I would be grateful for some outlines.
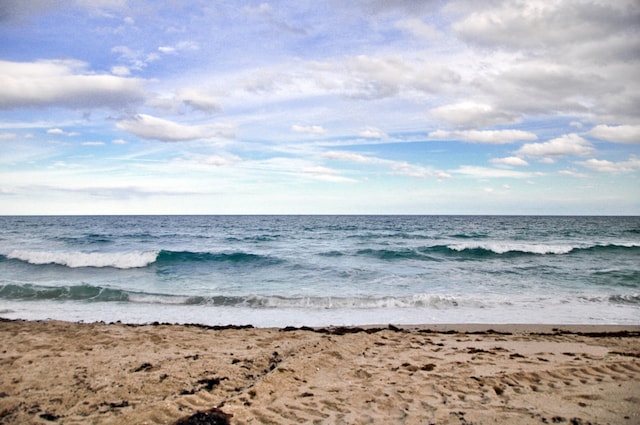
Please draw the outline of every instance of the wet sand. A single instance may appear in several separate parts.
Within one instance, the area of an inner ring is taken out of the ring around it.
[[[182,419],[182,423],[281,424],[307,423],[328,424],[538,424],[545,423],[588,424],[640,424],[640,327],[508,325],[431,325],[400,327],[266,329],[172,325],[79,324],[53,321],[39,322],[0,320],[0,424],[173,424]]]

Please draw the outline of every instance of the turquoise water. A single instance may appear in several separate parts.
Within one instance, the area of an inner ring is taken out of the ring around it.
[[[87,217],[0,217],[0,317],[84,321],[162,322],[217,324],[252,324],[256,326],[451,323],[575,323],[640,324],[640,217],[358,216],[95,216]]]

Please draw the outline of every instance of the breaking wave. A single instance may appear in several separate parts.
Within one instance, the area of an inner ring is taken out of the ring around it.
[[[217,253],[182,251],[165,251],[113,252],[93,252],[89,253],[79,252],[58,252],[15,250],[5,256],[0,255],[0,260],[16,260],[35,265],[45,265],[52,264],[64,266],[71,268],[80,268],[84,267],[103,268],[107,267],[121,269],[143,268],[153,264],[162,265],[181,263],[224,262],[237,264],[256,263],[261,265],[276,264],[282,261],[272,257],[243,252]]]
[[[407,308],[446,308],[457,307],[463,304],[473,303],[473,301],[438,295],[417,295],[401,297],[386,296],[385,297],[289,297],[274,295],[260,295],[232,296],[222,295],[200,296],[189,296],[169,294],[159,294],[140,292],[86,285],[55,287],[26,284],[7,284],[0,287],[0,299],[41,300],[63,301],[68,300],[95,302],[122,302],[156,304],[191,305],[259,308],[344,309]]]
[[[438,245],[413,249],[409,248],[393,249],[365,249],[357,251],[358,255],[374,257],[379,259],[388,260],[410,259],[421,260],[440,260],[448,258],[453,258],[474,260],[480,260],[492,257],[506,256],[547,255],[562,255],[595,252],[609,252],[633,250],[640,250],[640,244],[614,244],[578,245],[562,244],[554,245],[487,242],[471,242],[467,243],[458,243],[446,245]]]
[[[475,298],[428,294],[421,294],[405,296],[357,297],[314,296],[304,297],[290,297],[275,295],[223,295],[195,296],[139,292],[121,289],[88,285],[62,286],[44,286],[28,284],[7,284],[0,286],[0,299],[23,300],[27,301],[32,300],[102,302],[118,302],[142,304],[175,305],[190,305],[220,307],[236,307],[260,309],[400,309],[408,308],[429,309],[446,309],[462,307],[482,308],[489,307],[487,300],[483,301]],[[587,297],[582,296],[576,297],[582,302],[601,304],[610,303],[640,305],[640,294],[629,294],[619,295]]]
[[[160,266],[177,265],[185,266],[204,263],[237,265],[268,266],[282,263],[284,260],[276,257],[245,252],[201,252],[164,250],[123,252],[85,252],[14,250],[6,255],[0,255],[0,261],[18,261],[34,265],[57,265],[72,268],[109,268],[124,269],[143,268],[152,265]],[[404,260],[438,261],[451,260],[479,260],[534,255],[570,255],[584,253],[593,253],[640,252],[640,244],[611,244],[578,246],[569,244],[559,245],[526,244],[491,242],[469,242],[411,248],[375,249],[369,248],[351,252],[337,250],[318,253],[322,257],[333,257],[352,256],[369,257],[385,261]]]
[[[72,268],[89,267],[101,268],[106,267],[124,269],[145,267],[156,261],[159,253],[154,251],[144,252],[93,252],[89,253],[79,252],[59,252],[15,250],[4,257],[7,259],[19,260],[34,265],[39,265],[56,264]]]

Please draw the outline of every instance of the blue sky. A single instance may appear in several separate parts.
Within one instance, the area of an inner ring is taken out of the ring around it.
[[[103,0],[3,0],[0,4],[0,214],[467,214],[640,214],[640,4],[636,1],[430,1],[398,0],[262,2]]]

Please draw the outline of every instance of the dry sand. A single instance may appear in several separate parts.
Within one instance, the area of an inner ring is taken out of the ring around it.
[[[215,407],[230,415],[230,424],[281,424],[304,423],[333,424],[531,424],[550,423],[583,424],[640,424],[640,327],[456,326],[389,327],[360,329],[330,328],[315,330],[217,328],[169,325],[77,324],[58,322],[0,321],[0,424],[166,424]],[[224,423],[201,413],[190,423]]]

